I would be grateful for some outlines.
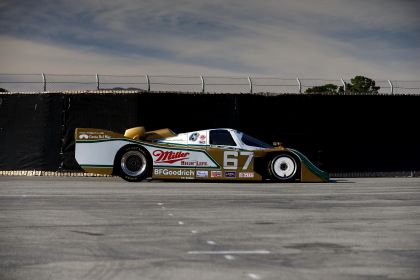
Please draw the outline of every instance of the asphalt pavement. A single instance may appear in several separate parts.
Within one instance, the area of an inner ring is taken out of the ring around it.
[[[161,182],[128,183],[116,178],[40,177],[14,177],[0,176],[0,279],[212,279],[350,279],[420,279],[420,178],[360,178],[338,179],[334,182],[325,184],[221,183]]]

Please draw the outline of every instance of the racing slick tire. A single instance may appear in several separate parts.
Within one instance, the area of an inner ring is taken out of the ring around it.
[[[295,156],[291,154],[287,153],[282,153],[275,156],[271,159],[273,160],[269,161],[268,168],[271,180],[277,182],[294,182],[300,179],[300,166],[301,168],[300,160]]]
[[[152,161],[149,154],[142,147],[134,145],[130,145],[124,147],[117,153],[114,164],[115,175],[119,176],[123,179],[130,182],[138,182],[143,180],[151,175],[152,165]]]

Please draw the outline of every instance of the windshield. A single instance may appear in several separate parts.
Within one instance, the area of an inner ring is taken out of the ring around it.
[[[267,148],[271,148],[274,147],[262,141],[255,138],[244,133],[242,133],[241,140],[245,145],[254,147]]]

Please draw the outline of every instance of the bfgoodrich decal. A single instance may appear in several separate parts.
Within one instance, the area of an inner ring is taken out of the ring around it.
[[[190,169],[175,169],[159,168],[155,168],[154,171],[154,175],[157,177],[172,177],[177,178],[175,177],[184,178],[189,178],[193,179],[195,175],[195,171]]]

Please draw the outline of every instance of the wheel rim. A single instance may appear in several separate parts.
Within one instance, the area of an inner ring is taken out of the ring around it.
[[[126,153],[125,153],[121,159],[121,168],[123,172],[127,175],[131,176],[136,177],[140,176],[146,169],[146,158],[143,153],[142,153],[138,151],[130,151]]]
[[[297,169],[297,165],[295,160],[292,158],[288,156],[283,155],[278,157],[273,161],[272,165],[272,169],[274,174],[278,179],[285,180],[292,178],[296,173]]]

